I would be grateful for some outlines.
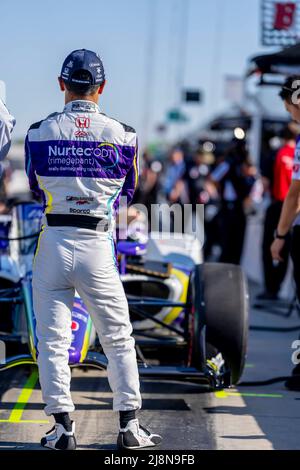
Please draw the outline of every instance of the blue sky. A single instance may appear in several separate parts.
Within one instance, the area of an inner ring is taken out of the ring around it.
[[[17,118],[15,137],[22,137],[30,124],[63,107],[63,96],[58,88],[56,78],[66,55],[73,49],[84,48],[96,50],[103,58],[107,79],[107,86],[100,106],[104,112],[135,127],[139,133],[144,133],[145,109],[147,102],[147,84],[151,83],[148,107],[151,111],[149,130],[156,123],[163,121],[167,110],[176,103],[176,74],[180,44],[179,10],[183,0],[90,0],[86,2],[75,0],[1,0],[1,47],[0,78],[6,82],[8,106]],[[192,125],[202,121],[224,106],[223,95],[223,79],[226,74],[244,74],[247,58],[251,55],[264,50],[260,44],[260,0],[189,0],[190,4],[188,23],[187,55],[184,85],[201,88],[205,93],[203,106],[191,109]],[[152,49],[154,56],[149,65],[149,27],[156,1],[156,32]]]

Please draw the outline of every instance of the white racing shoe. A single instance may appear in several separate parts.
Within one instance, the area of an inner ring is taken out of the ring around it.
[[[46,434],[41,440],[41,446],[55,450],[76,450],[75,428],[75,424],[76,423],[72,422],[72,431],[70,432],[66,431],[63,425],[59,424],[55,424],[55,426],[49,431]]]
[[[117,445],[119,449],[133,450],[137,450],[142,448],[153,447],[159,445],[162,441],[162,437],[157,434],[153,434],[149,431],[140,425],[138,419],[130,420],[124,429],[120,429],[117,441]]]

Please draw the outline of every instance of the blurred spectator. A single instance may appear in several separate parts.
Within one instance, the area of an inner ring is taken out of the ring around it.
[[[148,152],[146,150],[142,156],[140,175],[139,185],[134,196],[133,200],[133,204],[137,203],[142,204],[147,208],[148,214],[148,220],[150,224],[151,210],[151,205],[157,203],[157,199],[159,183],[159,176],[162,170],[162,165],[160,161],[151,158]]]
[[[270,177],[265,182],[266,189],[269,190],[271,197],[271,203],[267,210],[265,218],[262,252],[262,256],[264,271],[265,290],[257,296],[257,300],[276,300],[281,286],[287,272],[290,240],[285,243],[284,249],[281,254],[283,261],[277,264],[273,263],[270,247],[274,239],[274,233],[279,221],[280,216],[284,199],[286,198],[291,182],[292,175],[294,154],[296,145],[296,140],[299,129],[292,122],[282,131],[283,145],[277,152]]]
[[[180,227],[175,225],[175,216],[173,210],[170,214],[171,219],[168,224],[171,233],[176,232],[184,233],[185,227],[185,213],[183,205],[189,202],[187,186],[184,177],[186,169],[186,165],[184,152],[179,148],[175,148],[171,152],[162,183],[162,191],[167,201],[171,205],[177,204],[181,206],[182,211],[181,212]]]
[[[14,198],[8,198],[7,193],[7,189],[8,185],[11,175],[11,168],[10,163],[7,159],[3,164],[2,162],[0,181],[0,214],[7,214],[10,212],[13,205],[16,201],[16,199]]]
[[[191,204],[196,204],[204,203],[208,202],[209,196],[206,190],[206,181],[211,169],[211,167],[214,161],[214,156],[211,154],[199,149],[195,154],[192,161],[186,165],[186,169],[185,178],[187,182],[188,188],[189,200]]]
[[[213,245],[218,244],[219,240],[219,230],[217,217],[218,213],[218,201],[219,197],[215,187],[208,183],[208,177],[215,160],[214,155],[199,148],[194,155],[193,159],[187,166],[185,177],[187,183],[189,199],[189,203],[193,206],[194,213],[196,209],[196,204],[205,204],[205,233],[204,256],[206,260],[209,257],[211,253]]]
[[[183,178],[186,168],[186,164],[184,158],[184,154],[182,150],[175,148],[171,153],[169,161],[171,161],[167,167],[165,175],[163,189],[167,199],[171,204],[178,203],[182,203],[186,202],[187,195],[184,189],[184,183]],[[184,201],[181,199],[185,199]]]
[[[9,112],[2,100],[0,98],[0,161],[2,161],[7,155],[9,151],[11,144],[11,134],[16,123],[15,119]]]
[[[248,212],[251,201],[251,192],[256,180],[256,169],[251,163],[245,141],[243,140],[233,139],[231,148],[228,151],[224,159],[214,170],[210,176],[210,180],[216,184],[220,191],[221,203],[220,219],[221,231],[221,246],[222,250],[220,262],[238,264],[240,263],[243,248],[246,225],[246,212]]]

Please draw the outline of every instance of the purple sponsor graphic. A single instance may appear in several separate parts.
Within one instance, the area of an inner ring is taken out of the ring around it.
[[[108,142],[72,141],[52,141],[30,142],[31,160],[36,173],[41,176],[52,176],[101,178],[124,178],[132,164],[135,152],[135,148],[131,146],[126,146],[116,145]]]
[[[79,362],[81,357],[81,353],[84,341],[89,315],[84,304],[81,299],[76,297],[74,300],[72,315],[72,342],[71,346],[69,350],[69,363],[73,364]]]

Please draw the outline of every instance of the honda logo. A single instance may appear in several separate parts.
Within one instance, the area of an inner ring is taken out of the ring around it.
[[[82,129],[91,127],[90,126],[90,118],[84,117],[77,117],[75,121],[75,123],[76,127]]]

